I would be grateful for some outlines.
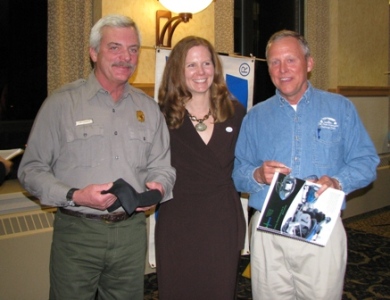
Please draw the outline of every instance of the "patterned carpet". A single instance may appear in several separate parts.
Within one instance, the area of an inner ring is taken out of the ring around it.
[[[385,208],[359,216],[350,218],[344,221],[348,237],[348,260],[343,300],[353,300],[390,299],[390,205]]]
[[[390,205],[379,210],[355,217],[343,220],[348,236],[348,261],[346,274],[344,291],[342,300],[367,300],[390,299]],[[249,256],[243,256],[241,260],[237,299],[248,300],[252,300],[250,279],[246,278],[241,275],[249,263]],[[145,293],[144,300],[158,300],[158,293],[157,278],[156,274],[150,274],[145,276]]]

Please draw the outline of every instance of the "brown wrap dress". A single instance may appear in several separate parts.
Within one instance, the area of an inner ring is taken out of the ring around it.
[[[176,168],[177,178],[173,192],[174,198],[160,205],[157,215],[156,239],[157,275],[160,300],[181,300],[200,299],[225,300],[234,299],[235,295],[240,251],[244,247],[245,233],[245,221],[239,196],[235,188],[231,177],[234,160],[234,150],[241,123],[245,113],[244,107],[236,103],[234,117],[222,123],[216,123],[209,143],[205,144],[195,129],[189,118],[185,118],[183,125],[178,129],[170,130],[171,144],[172,165]]]

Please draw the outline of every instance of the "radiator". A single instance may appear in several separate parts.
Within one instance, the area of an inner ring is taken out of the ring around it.
[[[52,226],[54,218],[54,210],[45,210],[37,209],[32,211],[0,215],[0,265],[1,269],[0,276],[0,298],[7,300],[39,300],[48,299],[49,291],[49,263],[50,249],[52,237]]]

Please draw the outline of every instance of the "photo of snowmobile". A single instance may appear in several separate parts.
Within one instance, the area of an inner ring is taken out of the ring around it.
[[[288,217],[280,230],[285,233],[311,241],[315,241],[321,231],[323,224],[330,222],[330,218],[313,206],[317,200],[316,195],[316,191],[320,188],[315,185],[305,184],[303,187],[303,191],[301,201],[297,206],[296,210],[292,217]],[[281,188],[280,186],[280,191],[287,188],[291,194],[291,182],[294,181],[290,178],[286,179],[286,177],[284,181],[287,185],[283,187],[283,182]]]

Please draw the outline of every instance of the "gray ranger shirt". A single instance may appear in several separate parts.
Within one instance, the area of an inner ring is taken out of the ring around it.
[[[169,133],[163,116],[156,102],[140,90],[126,84],[122,99],[115,103],[108,92],[103,89],[92,72],[87,80],[82,79],[69,84],[56,91],[45,100],[35,120],[18,172],[19,180],[26,190],[39,199],[45,205],[61,207],[67,205],[66,194],[71,187],[82,188],[90,184],[99,184],[112,182],[121,177],[129,183],[139,192],[146,191],[145,183],[152,181],[161,183],[165,189],[164,201],[172,198],[172,189],[176,176],[174,168],[170,165],[170,154]],[[104,214],[108,212],[81,206],[68,208],[85,213]]]

